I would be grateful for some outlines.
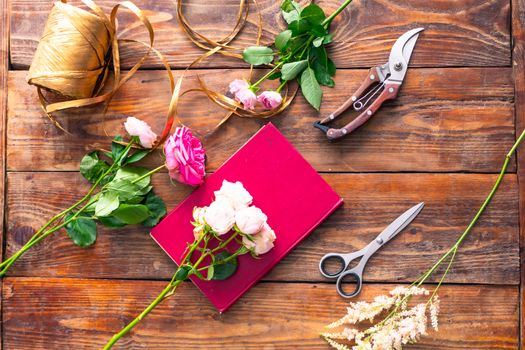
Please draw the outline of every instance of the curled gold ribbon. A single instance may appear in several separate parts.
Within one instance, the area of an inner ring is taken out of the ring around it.
[[[223,38],[219,40],[214,40],[210,39],[193,29],[184,15],[182,0],[177,0],[177,15],[179,24],[183,31],[196,46],[207,51],[192,62],[186,69],[186,70],[216,53],[229,57],[243,59],[242,52],[242,48],[234,47],[231,43],[236,37],[245,25],[247,21],[249,13],[249,6],[246,0],[239,0],[239,9],[235,25],[231,32]],[[199,75],[197,75],[198,82],[200,87],[187,90],[180,94],[180,85],[183,76],[180,77],[170,105],[170,113],[176,114],[176,106],[180,97],[192,92],[199,92],[203,93],[214,103],[228,112],[222,119],[207,135],[212,134],[232,116],[236,115],[240,117],[253,118],[269,118],[278,114],[285,110],[291,103],[295,97],[297,92],[297,86],[292,92],[286,87],[285,95],[281,104],[278,108],[268,111],[256,111],[243,109],[243,106],[237,101],[221,93],[209,89]],[[256,0],[252,0],[256,8],[258,21],[257,30],[256,45],[259,45],[262,35],[262,17]],[[253,66],[250,66],[250,80],[253,73]]]
[[[145,61],[152,51],[157,54],[166,68],[169,77],[171,90],[174,90],[174,80],[168,63],[160,53],[153,48],[154,38],[154,32],[151,24],[142,11],[132,1],[123,1],[114,6],[108,18],[102,9],[91,0],[81,0],[93,13],[68,4],[66,0],[55,2],[47,21],[44,32],[37,49],[27,77],[27,83],[37,86],[38,95],[44,112],[55,125],[65,131],[52,115],[53,112],[72,108],[88,106],[105,102],[107,107],[109,102],[118,89],[131,78]],[[149,33],[149,43],[143,43],[147,49],[145,53],[125,75],[121,75],[119,48],[119,41],[136,42],[139,41],[116,39],[116,23],[118,10],[122,6],[131,11],[142,23]],[[114,75],[113,85],[108,92],[100,93],[108,76],[109,65],[112,60]],[[50,103],[43,94],[42,90],[48,90],[70,99],[65,101]]]

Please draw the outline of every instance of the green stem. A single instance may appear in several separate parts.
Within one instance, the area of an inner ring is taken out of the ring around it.
[[[255,83],[250,86],[251,88],[256,87],[272,74],[284,64],[284,63],[285,62],[281,61],[271,70],[261,78]]]
[[[142,311],[139,315],[124,328],[119,332],[114,335],[104,347],[103,349],[106,350],[110,349],[120,338],[128,333],[144,318],[159,304],[164,300],[166,295],[173,292],[173,289],[177,287],[183,280],[178,280],[168,284],[164,289],[156,298],[153,302],[149,304],[147,308]]]
[[[90,198],[103,178],[113,171],[119,160],[126,154],[132,146],[133,142],[130,142],[119,159],[112,164],[97,180],[84,197],[68,208],[53,217],[33,235],[29,241],[25,243],[23,247],[21,248],[9,258],[4,261],[0,264],[1,271],[0,272],[0,276],[4,276],[12,265],[30,248],[52,233],[65,226],[68,223],[64,223],[54,227],[50,230],[44,232],[47,228],[57,220],[69,213]],[[83,210],[88,206],[86,205],[80,210]]]
[[[278,94],[287,83],[288,81],[287,82],[286,80],[282,82],[276,90],[277,93],[278,91]]]
[[[132,181],[132,183],[136,183],[145,178],[159,171],[165,167],[166,167],[166,164],[162,164],[162,165],[148,172],[136,179]]]
[[[345,2],[335,11],[328,17],[323,21],[321,25],[330,25],[333,19],[349,5],[352,1],[353,0],[345,0]]]

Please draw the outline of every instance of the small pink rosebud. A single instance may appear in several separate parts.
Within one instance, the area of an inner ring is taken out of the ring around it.
[[[229,87],[229,91],[234,95],[236,101],[242,103],[244,108],[249,110],[253,110],[256,104],[257,98],[255,94],[249,87],[250,86],[248,82],[244,80],[236,79],[230,83]]]
[[[255,234],[248,237],[244,236],[242,240],[245,247],[253,250],[256,255],[261,255],[266,253],[271,250],[274,246],[274,242],[276,238],[275,232],[271,228],[266,222],[261,231]]]
[[[145,122],[141,120],[134,117],[128,117],[124,125],[126,130],[130,136],[135,136],[139,137],[140,143],[144,148],[152,148],[153,145],[157,138],[157,136],[152,130],[150,126]]]
[[[205,171],[205,151],[199,139],[193,136],[189,128],[184,127],[177,127],[174,133],[167,140],[164,146],[164,151],[166,158],[166,166],[169,171],[169,176],[173,179],[182,183],[194,186],[200,185],[204,181]]]
[[[277,107],[282,103],[282,97],[279,92],[273,91],[264,91],[257,97],[257,101],[263,105],[264,109],[269,110],[275,109]]]

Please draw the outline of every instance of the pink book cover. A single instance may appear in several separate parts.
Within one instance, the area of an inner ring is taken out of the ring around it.
[[[277,238],[273,249],[256,259],[247,254],[239,257],[237,270],[230,278],[223,280],[204,281],[195,276],[191,277],[192,281],[207,297],[220,312],[225,311],[267,273],[338,207],[343,203],[342,199],[288,141],[273,124],[269,123],[262,128],[198,188],[174,209],[151,231],[151,236],[178,265],[181,261],[188,242],[193,242],[192,210],[196,206],[208,206],[214,199],[214,191],[219,190],[224,179],[231,182],[240,181],[253,197],[253,205],[259,207],[268,217],[268,223],[275,231]]]

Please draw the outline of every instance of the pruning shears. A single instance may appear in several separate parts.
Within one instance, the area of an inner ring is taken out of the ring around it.
[[[328,139],[333,140],[338,139],[352,132],[362,125],[372,117],[385,101],[395,99],[404,80],[408,68],[408,64],[420,32],[425,28],[416,28],[406,32],[397,39],[391,50],[388,62],[382,65],[373,67],[369,70],[367,76],[361,85],[353,95],[340,107],[327,117],[314,123],[315,127],[325,132]],[[351,106],[356,111],[363,111],[355,119],[342,128],[330,128],[326,124],[334,120]],[[379,94],[375,100],[371,101],[378,94]]]

